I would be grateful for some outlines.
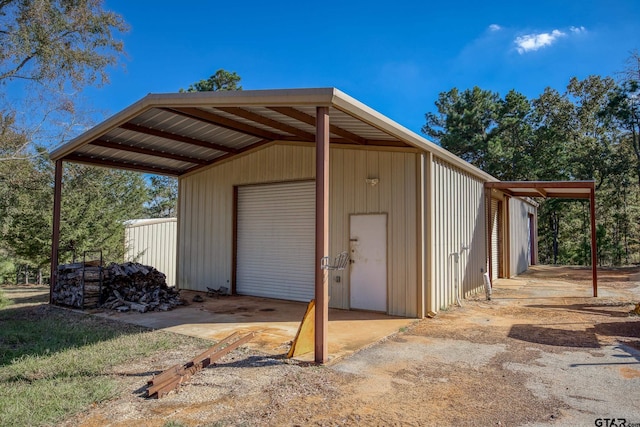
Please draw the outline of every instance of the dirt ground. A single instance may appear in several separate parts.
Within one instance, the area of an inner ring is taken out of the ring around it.
[[[120,377],[124,392],[119,398],[99,405],[64,423],[68,426],[162,426],[171,421],[176,425],[506,425],[595,425],[598,418],[625,418],[627,425],[640,422],[640,317],[628,315],[636,302],[640,302],[640,268],[605,269],[600,271],[599,298],[591,298],[590,269],[540,266],[517,278],[497,282],[491,302],[482,295],[462,301],[464,305],[439,313],[435,318],[418,321],[389,338],[328,366],[317,366],[296,362],[246,349],[237,350],[215,365],[200,372],[177,392],[157,401],[143,398],[145,381],[166,367],[183,362],[194,356],[176,351],[158,360],[142,360],[114,370],[113,375]]]

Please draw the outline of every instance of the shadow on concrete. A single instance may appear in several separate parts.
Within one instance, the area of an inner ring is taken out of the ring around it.
[[[547,345],[568,347],[585,348],[601,348],[598,336],[616,337],[623,340],[630,338],[640,339],[640,321],[634,321],[630,322],[618,322],[600,323],[595,325],[584,330],[570,330],[538,325],[518,324],[512,326],[508,335],[511,338],[527,342]],[[637,348],[640,346],[640,342],[632,341],[619,341],[628,347]]]
[[[548,305],[546,304],[530,305],[525,306],[531,308],[550,309],[561,310],[612,317],[628,317],[628,311],[621,310],[621,308],[632,306],[627,302],[611,302],[595,303],[592,301],[588,303],[583,303],[563,305]]]
[[[508,337],[522,341],[553,346],[585,348],[599,348],[600,346],[594,329],[590,328],[586,330],[567,330],[536,325],[522,324],[514,324],[509,331]]]
[[[620,322],[602,323],[594,325],[594,329],[598,335],[621,337],[630,338],[636,338],[640,339],[640,320],[636,321],[626,322]]]

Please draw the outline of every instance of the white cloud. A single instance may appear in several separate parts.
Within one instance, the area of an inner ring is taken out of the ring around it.
[[[587,31],[585,27],[584,26],[576,27],[572,26],[571,28],[570,26],[570,31],[575,34],[577,34],[586,33]]]
[[[566,33],[556,29],[555,29],[550,33],[542,33],[532,34],[516,37],[515,42],[518,53],[523,54],[527,52],[534,51],[544,47],[549,46],[555,42],[560,38],[565,37]]]
[[[489,30],[493,32],[502,30],[502,27],[500,25],[496,24],[491,24],[488,28]]]

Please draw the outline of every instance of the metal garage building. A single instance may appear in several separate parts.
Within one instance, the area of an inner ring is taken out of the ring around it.
[[[531,239],[536,220],[536,204],[500,188],[485,189],[486,183],[498,180],[336,89],[307,89],[149,95],[50,154],[56,162],[56,197],[52,259],[57,260],[60,187],[63,161],[70,161],[179,177],[177,283],[180,288],[198,290],[225,285],[237,293],[295,300],[317,299],[316,360],[326,359],[326,307],[382,311],[395,316],[419,317],[446,307],[483,287],[483,274],[488,267],[493,277],[507,277],[523,272],[536,257],[535,239]],[[346,270],[328,272],[320,268],[321,258],[334,255],[349,250],[352,262]]]

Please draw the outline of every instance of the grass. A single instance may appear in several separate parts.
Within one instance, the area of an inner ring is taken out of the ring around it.
[[[55,424],[97,403],[113,398],[123,391],[122,385],[117,376],[112,374],[114,367],[163,351],[176,348],[193,339],[159,331],[153,331],[100,318],[44,305],[20,307],[8,305],[0,311],[0,426],[34,426]]]
[[[0,309],[1,309],[11,304],[13,302],[7,298],[4,294],[4,293],[0,288]]]

